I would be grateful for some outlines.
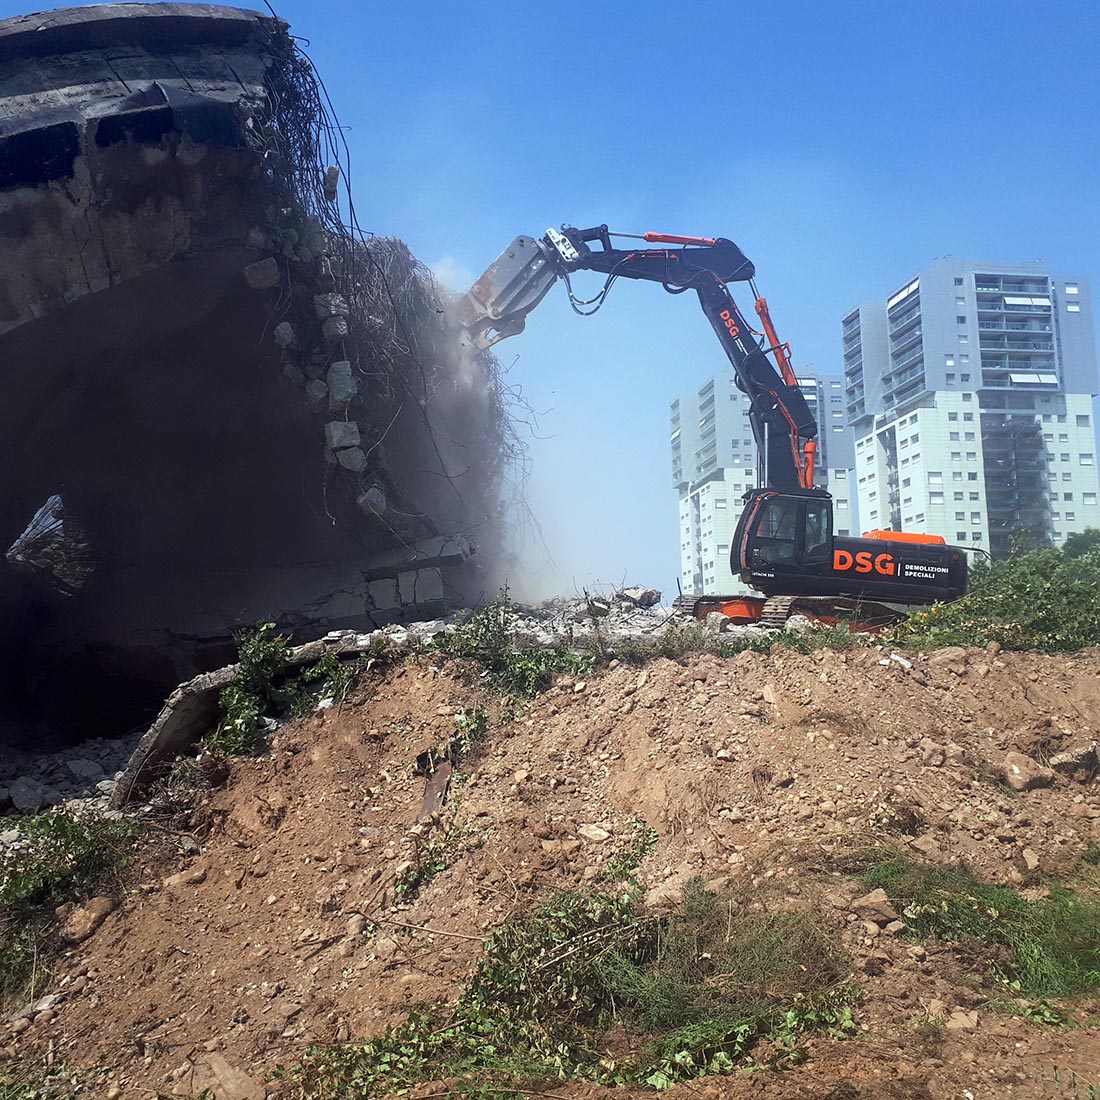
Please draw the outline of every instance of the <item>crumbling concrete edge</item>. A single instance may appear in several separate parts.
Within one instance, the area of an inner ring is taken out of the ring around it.
[[[217,718],[221,691],[236,675],[239,665],[233,664],[183,683],[169,695],[153,724],[140,740],[111,797],[111,809],[121,809],[164,773],[167,764],[210,732]],[[333,652],[342,660],[404,651],[417,640],[404,632],[378,630],[365,634],[342,632],[293,648],[284,668],[288,674]]]

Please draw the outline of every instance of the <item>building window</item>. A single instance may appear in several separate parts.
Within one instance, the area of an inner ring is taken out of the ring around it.
[[[944,504],[944,493],[933,491],[928,494],[929,504]]]
[[[953,411],[948,413],[948,421],[956,421],[959,419],[959,415],[957,411]]]
[[[949,441],[960,441],[960,434],[957,430],[949,433]]]
[[[957,324],[966,324],[966,317],[962,315],[957,315]]]
[[[1070,457],[1069,453],[1059,453],[1059,460],[1063,462],[1070,462]],[[1084,465],[1091,464],[1091,461],[1087,463],[1083,461],[1085,456],[1081,456],[1082,460],[1081,464]]]
[[[1094,465],[1094,455],[1091,453],[1081,453],[1079,456],[1080,465],[1085,466],[1090,466]]]
[[[954,277],[954,286],[963,286],[963,279],[960,277]]]
[[[952,481],[963,481],[963,475],[961,471],[953,471],[952,476]]]
[[[1076,302],[1067,303],[1066,308],[1067,312],[1080,313],[1080,304]]]
[[[960,375],[960,379],[962,383],[967,383],[971,381],[971,374],[965,372]]]
[[[1067,433],[1059,433],[1059,443],[1069,443],[1069,437]]]
[[[1077,414],[1076,419],[1076,426],[1080,428],[1086,428],[1090,427],[1090,418],[1088,414]]]
[[[1065,283],[1065,291],[1067,295],[1077,295],[1079,292],[1078,284],[1074,283]]]
[[[972,431],[963,433],[966,441],[975,441],[975,433]]]
[[[972,534],[971,541],[977,542],[982,540],[982,533],[979,531],[973,531]]]
[[[927,476],[929,485],[943,485],[943,474],[939,471],[929,471]]]
[[[722,498],[716,498],[714,501],[714,508],[717,510],[722,510],[727,508],[728,504],[727,500]]]
[[[961,502],[964,498],[963,492],[957,491],[953,493],[953,500]]]
[[[962,461],[962,451],[957,451],[955,452],[951,452],[951,461]]]
[[[945,374],[945,381],[948,386],[952,386],[955,384],[956,378],[955,374],[950,372]]]
[[[945,355],[945,366],[949,367],[953,367],[955,365],[955,361],[954,356],[950,355]]]
[[[971,523],[974,525],[980,524],[981,520],[981,516],[980,512],[971,512]]]
[[[963,393],[962,396],[962,400],[964,403],[968,403],[972,401],[973,394],[969,393]]]
[[[1067,522],[1071,522],[1075,521],[1075,512],[1071,511],[1065,511],[1064,517]]]
[[[968,472],[967,476],[967,480],[972,481],[978,481],[978,476],[977,472]]]
[[[968,494],[971,501],[978,501],[980,498],[980,494],[976,492],[972,492]],[[961,500],[961,494],[960,497]]]
[[[972,422],[974,418],[974,414],[971,412],[965,412],[963,415],[963,421]]]
[[[967,533],[964,531],[957,531],[957,541],[961,542],[967,540]]]
[[[1094,492],[1085,492],[1083,495],[1083,504],[1096,506],[1097,502],[1097,494]]]
[[[965,521],[965,512],[961,511],[955,511],[955,517],[956,521]]]

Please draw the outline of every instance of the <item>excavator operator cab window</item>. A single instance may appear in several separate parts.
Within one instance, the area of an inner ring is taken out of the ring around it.
[[[823,566],[831,556],[831,511],[829,502],[776,494],[767,498],[763,505],[752,541],[754,564],[786,571],[811,566]]]
[[[757,551],[761,559],[769,564],[794,562],[797,549],[798,520],[801,502],[793,498],[772,495],[764,502],[756,533]]]
[[[807,562],[821,560],[829,557],[831,531],[830,530],[830,508],[828,503],[823,501],[808,501],[804,503],[806,517],[804,546],[802,560]]]

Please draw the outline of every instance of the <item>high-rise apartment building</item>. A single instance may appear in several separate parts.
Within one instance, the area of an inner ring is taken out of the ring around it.
[[[843,318],[842,337],[847,417],[855,432],[857,494],[862,522],[869,528],[901,528],[940,534],[955,542],[1005,556],[1019,540],[1032,545],[1060,544],[1071,534],[1100,523],[1097,447],[1092,398],[1099,391],[1088,280],[1050,274],[1041,263],[983,263],[944,258],[927,265],[882,302],[862,304]]]
[[[748,397],[735,386],[732,372],[728,370],[711,377],[698,392],[681,395],[670,404],[670,420],[673,475],[679,494],[682,583],[685,591],[703,594],[737,594],[748,590],[729,570],[730,549],[744,493],[755,486],[756,449],[750,426]],[[798,382],[819,424],[818,485],[834,492],[835,527],[840,534],[856,533],[853,487],[850,483],[854,454],[851,435],[845,425],[844,392],[842,379],[804,376]]]

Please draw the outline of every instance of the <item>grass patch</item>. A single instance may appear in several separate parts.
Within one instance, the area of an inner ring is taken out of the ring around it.
[[[549,687],[555,675],[562,673],[587,675],[594,670],[597,660],[595,654],[575,652],[566,646],[543,648],[517,646],[514,641],[514,612],[507,588],[503,588],[497,603],[473,613],[454,632],[437,635],[432,644],[436,651],[451,657],[474,659],[484,669],[493,688],[501,694],[530,698]]]
[[[1100,989],[1100,902],[1064,889],[1054,890],[1049,897],[1029,901],[1014,890],[980,881],[964,869],[918,864],[894,853],[878,853],[857,876],[868,888],[883,888],[914,934],[962,944],[977,942],[1002,949],[993,965],[994,977],[1007,983],[1013,990],[1033,998],[1069,996]]]
[[[491,937],[475,974],[456,1004],[413,1015],[377,1041],[338,1048],[313,1048],[296,1072],[300,1097],[316,1100],[373,1096],[403,1091],[419,1082],[455,1078],[480,1085],[487,1093],[546,1079],[569,1078],[666,1087],[678,1081],[733,1069],[739,1064],[782,1065],[799,1060],[799,1036],[811,1030],[851,1031],[853,990],[843,979],[845,962],[805,915],[751,911],[742,896],[709,893],[698,881],[689,887],[679,910],[667,919],[645,915],[638,906],[638,892],[562,894],[531,916],[510,922]],[[616,1055],[608,1047],[610,1029],[626,1040],[627,1054]]]
[[[937,604],[913,616],[893,632],[893,642],[923,649],[948,645],[983,646],[994,640],[1007,649],[1067,652],[1100,643],[1100,549],[1090,544],[1078,554],[1073,547],[1027,552],[990,565],[979,562],[972,567],[968,595],[952,604]]]
[[[33,997],[48,972],[47,962],[55,947],[51,935],[56,907],[89,895],[115,876],[129,858],[137,828],[132,821],[88,817],[78,818],[68,812],[52,812],[11,822],[21,832],[21,841],[0,850],[0,1004]]]
[[[0,1064],[0,1100],[70,1100],[80,1095],[88,1096],[93,1094],[85,1090],[86,1081],[81,1080],[83,1075],[58,1066],[29,1068],[15,1063]]]

